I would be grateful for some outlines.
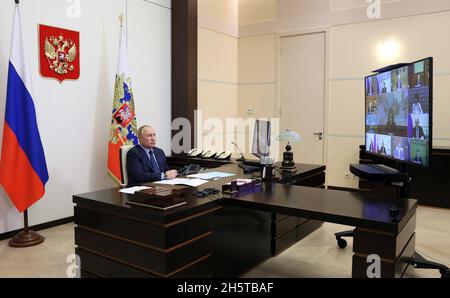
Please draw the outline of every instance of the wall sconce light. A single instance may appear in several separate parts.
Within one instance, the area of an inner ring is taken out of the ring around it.
[[[391,39],[386,41],[379,45],[378,50],[378,54],[381,60],[384,61],[391,61],[396,59],[399,57],[400,49],[400,44],[395,40]]]

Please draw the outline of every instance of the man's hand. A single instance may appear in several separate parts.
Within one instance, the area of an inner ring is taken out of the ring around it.
[[[171,171],[167,171],[165,174],[167,175],[167,179],[169,180],[173,180],[174,179],[178,176],[178,172],[175,170],[169,170]]]

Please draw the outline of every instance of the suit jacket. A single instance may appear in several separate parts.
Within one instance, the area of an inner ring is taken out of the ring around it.
[[[129,150],[127,154],[127,165],[128,183],[128,187],[137,186],[144,183],[152,182],[161,180],[161,173],[164,173],[169,170],[166,159],[165,154],[160,148],[154,147],[153,151],[160,169],[160,171],[157,169],[153,169],[151,162],[148,155],[145,151],[140,145],[136,145],[136,146]]]
[[[425,138],[425,136],[423,128],[420,126],[416,127],[414,127],[413,130],[413,138],[416,139],[417,139],[417,131],[416,131],[418,128],[419,132],[419,139]]]
[[[422,165],[423,163],[422,159],[419,155],[418,157],[416,156],[414,160],[414,163]]]

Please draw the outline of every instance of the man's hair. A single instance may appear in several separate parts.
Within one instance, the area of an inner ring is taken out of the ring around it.
[[[138,130],[138,137],[141,137],[145,128],[153,128],[149,125],[145,125],[141,126]]]

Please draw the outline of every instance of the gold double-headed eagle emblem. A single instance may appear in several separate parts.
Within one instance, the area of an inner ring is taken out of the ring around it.
[[[75,68],[72,62],[74,62],[76,58],[77,54],[77,45],[73,41],[69,39],[65,39],[61,34],[58,38],[53,36],[45,39],[45,55],[48,59],[50,69],[57,73],[61,75],[67,74],[69,71],[73,71]]]

